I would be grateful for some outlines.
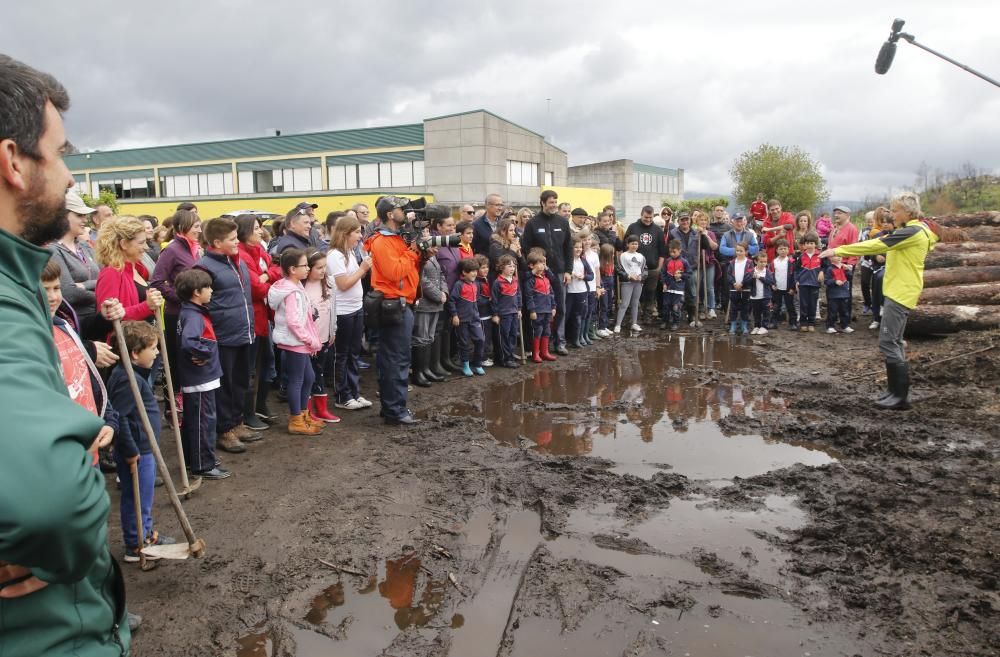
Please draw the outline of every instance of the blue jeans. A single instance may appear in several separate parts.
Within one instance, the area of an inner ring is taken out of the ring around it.
[[[399,324],[378,326],[379,339],[376,360],[376,365],[383,417],[390,419],[399,419],[408,415],[407,403],[408,399],[407,390],[409,370],[411,358],[411,343],[414,319],[412,310],[408,306],[404,306]]]
[[[710,310],[716,309],[715,284],[715,263],[706,265],[702,271],[703,278],[702,283],[701,300],[703,308]]]
[[[363,310],[359,310],[351,314],[337,316],[337,339],[335,343],[335,376],[336,402],[342,404],[359,397],[359,371],[358,362],[361,352],[364,329],[364,317]]]
[[[310,396],[315,375],[309,354],[290,351],[282,349],[281,358],[283,370],[288,376],[288,385],[287,392],[289,409],[291,416],[300,415],[308,406],[308,401]]]
[[[121,521],[124,543],[127,549],[134,549],[140,545],[140,540],[137,534],[138,523],[135,514],[135,507],[133,483],[129,466],[116,450],[115,455],[116,470],[121,485],[120,508]],[[143,533],[144,537],[149,538],[152,534],[153,527],[152,512],[156,472],[156,462],[154,456],[150,454],[141,454],[137,464]]]

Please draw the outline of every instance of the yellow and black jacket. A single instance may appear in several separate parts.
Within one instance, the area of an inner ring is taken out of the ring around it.
[[[939,239],[919,218],[910,221],[904,226],[877,238],[858,243],[837,247],[834,252],[840,256],[854,256],[886,254],[885,275],[883,283],[883,295],[893,300],[907,308],[913,308],[917,305],[923,286],[923,274],[925,257]]]

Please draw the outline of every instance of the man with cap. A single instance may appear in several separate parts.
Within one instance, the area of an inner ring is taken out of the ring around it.
[[[860,235],[859,229],[851,221],[851,212],[849,207],[841,205],[833,208],[832,227],[828,237],[827,248],[831,249],[857,243]],[[847,312],[849,321],[853,321],[851,299],[853,299],[853,276],[848,279],[849,299]],[[842,258],[845,265],[850,271],[856,266],[859,258],[855,256],[849,256]]]
[[[759,250],[759,245],[755,233],[747,228],[747,216],[741,213],[737,213],[731,217],[732,228],[721,237],[719,245],[719,252],[723,254],[728,260],[735,257],[735,246],[740,243],[746,243],[748,251],[748,257],[752,258],[756,256]]]
[[[589,216],[586,210],[580,207],[577,207],[571,211],[570,218],[570,223],[569,227],[572,234],[578,233],[586,227]]]
[[[381,414],[387,425],[410,425],[418,423],[407,407],[407,390],[411,360],[411,345],[414,319],[412,310],[419,282],[420,255],[416,239],[408,245],[399,232],[407,220],[403,208],[409,204],[409,199],[393,196],[384,196],[376,202],[376,212],[381,227],[365,241],[365,247],[372,257],[371,280],[372,291],[366,299],[366,314],[376,292],[383,296],[379,304],[379,335],[376,368],[382,409]]]
[[[305,249],[318,246],[312,240],[313,223],[314,217],[313,212],[316,205],[305,202],[301,202],[286,214],[283,235],[275,241],[271,251],[271,256],[276,257],[289,248]]]
[[[472,249],[475,254],[488,255],[491,238],[496,228],[504,207],[503,199],[499,194],[491,193],[485,198],[485,214],[473,221],[473,232]]]
[[[692,226],[690,214],[686,211],[680,211],[677,218],[678,225],[669,232],[669,240],[678,240],[681,244],[682,252],[693,270],[687,280],[685,294],[685,305],[688,315],[688,322],[693,325],[698,318],[695,314],[695,303],[699,252],[703,253],[711,250],[711,245],[706,235],[700,231],[698,226]],[[699,238],[701,243],[699,249]]]

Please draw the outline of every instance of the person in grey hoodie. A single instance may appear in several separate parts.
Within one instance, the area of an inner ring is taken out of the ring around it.
[[[444,378],[431,370],[431,358],[437,324],[448,297],[445,278],[442,268],[436,256],[438,251],[438,247],[433,247],[424,252],[425,261],[422,267],[420,283],[421,297],[416,301],[414,331],[412,341],[413,356],[411,360],[412,382],[420,387],[428,387],[432,383],[442,382]]]
[[[59,240],[51,242],[47,248],[52,252],[54,261],[60,266],[60,283],[64,299],[73,309],[77,316],[81,335],[85,338],[93,338],[93,329],[97,314],[95,289],[100,267],[96,262],[93,250],[87,242],[78,238],[87,234],[86,218],[95,211],[87,206],[73,189],[66,192],[68,230]]]

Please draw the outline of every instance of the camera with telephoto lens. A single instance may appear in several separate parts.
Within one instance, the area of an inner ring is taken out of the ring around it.
[[[405,197],[393,196],[386,196],[379,199],[376,203],[376,211],[379,219],[384,222],[393,209],[402,209],[407,218],[399,230],[399,234],[407,244],[413,243],[430,224],[425,211],[427,204],[424,197],[412,200]]]
[[[438,247],[456,247],[460,245],[461,241],[461,235],[453,233],[449,235],[437,235],[419,239],[417,244],[421,251],[426,251],[431,248]]]

